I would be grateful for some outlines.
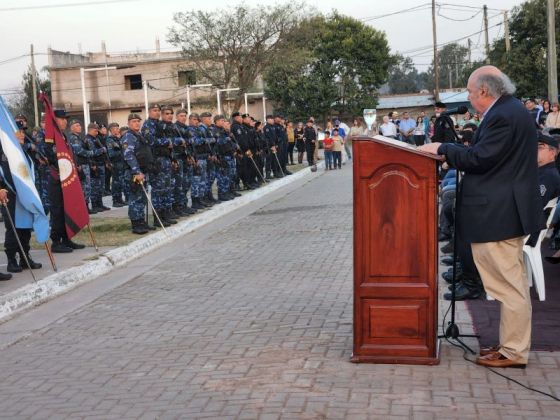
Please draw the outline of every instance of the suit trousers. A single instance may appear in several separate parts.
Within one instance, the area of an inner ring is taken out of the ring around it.
[[[509,359],[521,363],[527,363],[531,344],[531,327],[532,309],[528,281],[523,258],[523,236],[502,241],[471,244],[474,261],[480,274],[486,292],[499,301],[501,310],[499,335],[500,345],[500,353]]]

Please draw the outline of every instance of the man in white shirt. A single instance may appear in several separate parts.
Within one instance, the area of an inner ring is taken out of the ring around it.
[[[383,123],[379,128],[379,130],[380,134],[386,137],[394,139],[397,139],[397,127],[394,123],[389,120],[389,116],[384,116],[383,119]]]

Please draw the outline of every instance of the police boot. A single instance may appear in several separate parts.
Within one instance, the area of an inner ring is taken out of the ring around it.
[[[197,213],[197,210],[194,208],[190,207],[187,205],[186,204],[183,208],[183,211],[188,215],[192,215]]]
[[[178,222],[174,217],[173,213],[172,213],[171,209],[164,209],[163,212],[163,218],[169,223],[173,225],[178,223]],[[160,214],[160,217],[162,217],[162,214]]]
[[[12,277],[12,275],[11,274],[1,273],[0,271],[0,281],[6,281],[11,279]]]
[[[113,202],[113,207],[122,207],[126,205],[122,200],[118,199],[114,199]]]
[[[237,197],[239,197],[243,195],[239,193],[233,188],[231,188],[229,192],[234,198]]]
[[[157,228],[151,225],[149,225],[147,220],[145,219],[139,219],[140,221],[140,225],[141,225],[148,231],[153,231],[157,229]]]
[[[156,211],[158,215],[161,220],[161,223],[155,215],[153,217],[154,221],[153,225],[155,228],[164,227],[168,227],[172,225],[164,218],[163,217],[163,211],[157,211],[156,209]]]
[[[208,201],[206,197],[198,197],[200,204],[207,208],[208,207],[212,207],[214,203]]]
[[[208,190],[207,197],[208,201],[212,203],[216,203],[218,202],[213,195],[212,190],[210,190],[209,192]]]
[[[192,209],[197,210],[202,210],[206,208],[206,207],[202,205],[197,197],[192,197]]]
[[[175,205],[169,210],[168,210],[170,214],[173,219],[178,219],[185,216],[182,211],[180,207]]]
[[[232,200],[232,197],[227,194],[227,192],[225,193],[218,193],[218,199],[221,201],[228,201]]]
[[[37,262],[33,261],[30,255],[28,249],[25,254],[25,257],[24,256],[21,252],[19,252],[20,258],[20,265],[22,269],[27,269],[29,268],[34,269],[38,269],[42,268],[42,264]],[[29,267],[28,265],[29,262]]]
[[[7,267],[7,271],[11,273],[18,273],[22,271],[21,267],[18,263],[16,257],[16,253],[14,252],[10,252],[6,251],[6,253],[8,261]]]
[[[141,235],[144,234],[148,233],[148,229],[144,224],[144,220],[140,219],[138,220],[131,220],[132,228],[132,233]]]
[[[272,179],[271,174],[271,172],[267,172],[265,176],[265,180],[269,181],[270,180]]]

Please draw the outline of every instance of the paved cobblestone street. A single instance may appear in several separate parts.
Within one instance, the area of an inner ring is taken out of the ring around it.
[[[180,258],[174,257],[24,339],[0,351],[0,418],[147,419],[197,418],[288,419],[483,418],[487,419],[560,418],[560,404],[546,397],[528,391],[462,359],[462,351],[442,342],[441,365],[433,367],[422,366],[350,364],[352,345],[352,185],[351,164],[346,164],[341,171],[331,171],[204,240],[189,247],[189,234],[173,245],[185,249]],[[560,394],[560,356],[555,353],[532,353],[529,367],[525,371],[507,370],[506,374],[543,391]],[[463,306],[459,304],[459,318],[463,332],[471,331],[470,319]]]

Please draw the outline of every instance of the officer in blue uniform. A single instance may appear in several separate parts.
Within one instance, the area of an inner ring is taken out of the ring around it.
[[[206,199],[207,187],[208,182],[207,181],[207,162],[210,155],[210,149],[205,137],[199,128],[200,118],[198,114],[194,113],[189,116],[189,135],[192,139],[194,151],[194,158],[196,162],[194,169],[192,189],[192,199],[194,208],[200,209],[213,206],[213,202],[211,202]]]
[[[91,183],[91,201],[93,210],[99,212],[110,210],[110,208],[103,205],[102,198],[103,198],[105,178],[106,149],[102,144],[98,137],[99,133],[99,127],[95,122],[88,124],[87,133],[83,142],[93,149],[91,149],[93,154],[90,161]]]
[[[238,182],[237,161],[237,157],[240,153],[240,148],[236,141],[231,133],[231,124],[229,120],[224,120],[223,125],[224,130],[226,135],[231,143],[233,150],[232,159],[225,159],[228,163],[228,176],[230,184],[229,188],[229,192],[231,196],[235,197],[239,197],[242,195],[237,192],[236,186]]]
[[[235,148],[234,144],[226,132],[224,127],[225,121],[225,117],[222,115],[216,115],[214,118],[213,133],[216,139],[215,149],[217,156],[217,160],[216,164],[217,170],[217,176],[218,198],[221,201],[228,201],[235,198],[230,192],[231,180],[230,173],[231,162],[235,160],[234,156]]]
[[[112,122],[108,127],[109,133],[106,140],[107,153],[111,164],[111,189],[113,207],[121,207],[127,205],[123,200],[124,170],[125,166],[121,141],[120,128],[118,123]]]
[[[216,139],[215,139],[211,129],[212,121],[212,114],[209,112],[203,112],[200,116],[200,123],[198,127],[202,137],[206,143],[208,151],[207,164],[207,170],[206,189],[204,197],[210,203],[216,203],[217,201],[213,195],[212,188],[217,176],[217,158],[215,148]]]
[[[128,115],[128,123],[129,129],[122,138],[123,156],[125,163],[124,177],[126,182],[130,182],[130,188],[128,204],[128,215],[131,221],[132,228],[132,232],[136,234],[146,234],[150,229],[146,220],[146,216],[147,198],[140,184],[142,184],[147,190],[147,183],[149,175],[153,168],[155,162],[152,153],[151,147],[148,140],[140,132],[141,118],[138,114],[133,114]]]
[[[89,148],[86,140],[81,138],[82,129],[80,121],[73,119],[69,124],[70,132],[68,136],[68,140],[71,145],[75,160],[84,197],[89,214],[97,213],[93,206],[89,207],[91,199],[91,183],[90,162],[93,157],[93,145]]]
[[[150,177],[149,181],[152,189],[151,194],[153,206],[158,214],[164,227],[177,223],[177,220],[169,213],[167,208],[170,201],[169,193],[171,184],[171,154],[172,146],[171,139],[165,136],[163,124],[160,120],[161,110],[160,106],[156,104],[151,106],[148,111],[149,118],[144,122],[142,129],[142,135],[149,141],[155,161],[154,170]],[[158,226],[161,224],[154,215],[154,226]]]
[[[50,170],[47,159],[45,155],[45,132],[44,130],[45,126],[44,115],[41,121],[41,127],[36,136],[35,142],[37,149],[36,153],[38,164],[38,169],[39,179],[35,181],[46,214],[48,215],[50,210],[50,204],[48,198],[48,186],[50,175]]]
[[[178,168],[175,174],[174,193],[174,200],[181,209],[183,213],[187,215],[196,213],[196,208],[188,206],[188,193],[192,185],[194,160],[192,139],[190,136],[189,128],[187,124],[188,118],[188,112],[184,109],[179,109],[176,113],[176,121],[174,124],[176,135],[173,148],[173,159],[177,162]]]

